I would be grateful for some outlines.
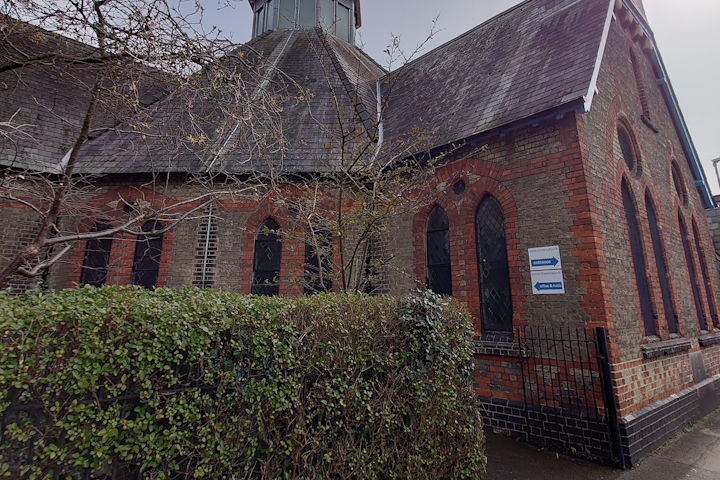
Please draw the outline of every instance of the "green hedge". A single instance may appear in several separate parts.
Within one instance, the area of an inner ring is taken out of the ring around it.
[[[0,413],[4,422],[0,447],[0,478],[85,478],[110,478],[111,472],[160,478],[481,478],[485,463],[481,423],[471,388],[471,325],[469,317],[453,303],[430,294],[399,298],[352,295],[322,295],[300,299],[251,297],[217,291],[122,288],[85,288],[60,292],[35,291],[23,296],[0,295]]]

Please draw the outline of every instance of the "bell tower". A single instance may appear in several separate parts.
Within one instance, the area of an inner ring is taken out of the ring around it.
[[[354,43],[356,30],[361,27],[360,0],[248,0],[253,11],[253,38],[266,32],[272,30],[321,27],[328,33],[350,43]]]

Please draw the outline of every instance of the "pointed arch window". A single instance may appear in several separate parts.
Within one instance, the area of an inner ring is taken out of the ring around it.
[[[108,270],[110,254],[112,245],[112,236],[104,238],[96,238],[87,241],[85,255],[82,268],[80,283],[86,285],[100,287],[105,284]],[[93,233],[109,230],[113,227],[107,221],[99,221],[94,226],[92,230]]]
[[[694,265],[686,226],[681,214],[678,214],[678,221],[687,269],[694,301],[697,319],[702,331],[703,330],[707,330],[707,322],[702,309],[697,281],[696,271]]]
[[[142,286],[148,289],[156,288],[157,284],[163,240],[163,234],[154,234],[150,233],[162,230],[163,226],[160,222],[152,220],[145,223],[141,230],[148,233],[138,236],[135,251],[131,281],[132,284]]]
[[[677,315],[672,302],[667,268],[664,255],[665,255],[664,248],[658,224],[656,211],[652,200],[648,193],[646,193],[645,200],[649,226],[659,283],[660,284],[664,311],[670,333],[678,333]]]
[[[508,334],[512,332],[512,315],[513,311],[509,272],[504,216],[501,205],[493,196],[487,196],[482,200],[477,209],[475,220],[476,240],[479,284],[482,313],[482,329],[484,335],[496,333]]]
[[[623,204],[634,272],[636,284],[636,290],[640,306],[640,311],[646,336],[656,335],[656,331],[647,277],[647,271],[643,251],[642,242],[634,199],[624,178],[621,187]]]
[[[713,325],[717,327],[720,326],[718,322],[718,317],[713,292],[708,273],[706,259],[700,241],[699,231],[695,221],[693,218],[692,223],[693,232],[695,240],[696,253],[700,262],[700,266],[707,299]]]
[[[428,220],[426,232],[426,257],[427,279],[427,288],[440,295],[452,295],[451,266],[450,257],[449,234],[449,221],[446,212],[439,206],[435,206],[431,212]]]
[[[279,294],[279,282],[281,259],[281,250],[280,227],[276,221],[271,218],[265,221],[258,231],[255,239],[253,269],[252,293],[259,295],[274,296]]]
[[[671,165],[671,174],[675,191],[678,197],[681,201],[683,205],[687,205],[688,199],[687,191],[683,177],[676,162],[674,160]]]
[[[309,295],[325,292],[332,290],[332,267],[333,237],[331,232],[323,227],[315,230],[305,245],[304,294]]]
[[[623,158],[629,171],[634,172],[637,165],[636,157],[632,142],[631,137],[627,130],[624,126],[618,126],[617,132],[618,140]]]

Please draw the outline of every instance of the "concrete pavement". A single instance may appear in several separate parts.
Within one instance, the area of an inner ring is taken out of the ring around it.
[[[488,468],[487,480],[632,480],[720,480],[720,409],[670,441],[660,449],[647,458],[633,470],[623,471],[601,466],[549,452],[539,450],[498,435],[489,435],[487,442]]]

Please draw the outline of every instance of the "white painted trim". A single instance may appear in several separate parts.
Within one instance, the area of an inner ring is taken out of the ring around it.
[[[379,79],[376,83],[377,109],[378,131],[378,141],[375,152],[372,159],[371,163],[374,163],[379,155],[381,149],[383,145],[384,137],[384,130],[382,116],[382,102],[381,83]]]
[[[603,32],[595,64],[593,73],[587,94],[584,98],[584,112],[589,113],[595,95],[597,91],[597,83],[609,33],[614,14],[615,0],[610,0]]]

